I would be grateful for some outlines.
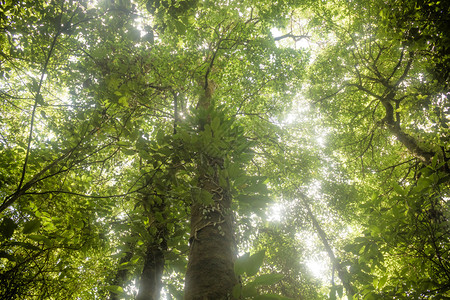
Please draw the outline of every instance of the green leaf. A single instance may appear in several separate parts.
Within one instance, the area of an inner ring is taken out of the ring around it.
[[[383,275],[383,277],[379,279],[378,283],[378,287],[379,289],[383,288],[387,281],[388,277],[386,274],[384,277]]]
[[[350,252],[354,254],[359,254],[359,253],[364,246],[364,244],[362,243],[357,243],[353,244],[349,244],[345,245],[343,249],[347,252]],[[356,240],[359,238],[355,239]]]
[[[338,285],[337,287],[336,285],[336,290],[340,298],[341,297],[342,299],[343,295],[343,287],[342,285]]]
[[[256,287],[250,284],[249,285],[243,286],[242,289],[242,295],[244,298],[257,296],[258,295],[258,291],[257,291]]]
[[[31,239],[39,242],[45,240],[46,238],[45,236],[38,234],[30,234],[28,237]]]
[[[436,168],[436,166],[439,159],[439,156],[437,152],[432,159],[431,164],[431,165],[435,170]]]
[[[177,289],[174,285],[170,284],[167,285],[167,286],[170,293],[174,298],[175,299],[183,299],[183,293]]]
[[[425,177],[421,177],[417,182],[417,185],[415,191],[418,193],[422,192],[423,190],[432,186],[433,181],[429,178]]]
[[[212,140],[212,130],[210,125],[208,124],[206,124],[204,130],[201,135],[201,140],[204,144],[205,145],[210,144]]]
[[[123,96],[118,99],[118,103],[125,107],[129,107],[128,101],[128,97],[127,96]]]
[[[378,284],[379,280],[376,276],[375,278],[373,278],[372,282],[374,287],[378,287]]]
[[[141,36],[140,31],[134,28],[130,28],[128,31],[128,35],[132,41],[137,42],[140,40]]]
[[[40,220],[38,219],[33,220],[29,221],[24,224],[23,233],[25,234],[29,234],[35,232],[40,228],[41,224]]]
[[[371,231],[372,236],[375,236],[381,232],[381,229],[377,226],[375,224],[371,224],[370,223],[369,228]]]
[[[241,298],[242,288],[241,284],[236,284],[233,288],[232,293],[233,297],[237,299],[240,299]]]
[[[259,183],[250,184],[242,190],[246,193],[250,193],[261,194],[263,195],[268,193],[267,185],[262,182],[257,182]]]
[[[337,299],[336,295],[336,291],[335,291],[334,287],[332,287],[330,292],[329,299],[330,300],[335,300]]]
[[[164,220],[164,218],[161,212],[155,212],[155,219],[160,223],[162,223]]]
[[[247,204],[251,205],[250,206],[253,210],[262,209],[266,206],[266,204],[270,202],[271,199],[269,197],[262,195],[238,195],[234,198],[240,203]]]
[[[117,142],[117,145],[121,147],[130,147],[131,145],[131,143],[124,141],[121,141]]]
[[[366,300],[373,300],[377,299],[376,294],[373,292],[369,292],[369,293],[365,295],[363,299]]]
[[[290,298],[286,297],[275,294],[268,294],[264,295],[259,295],[253,298],[255,300],[293,300]]]
[[[256,274],[259,270],[263,262],[265,255],[265,250],[262,250],[254,254],[249,257],[247,266],[246,267],[246,273],[248,276],[252,276]]]
[[[28,235],[28,237],[29,238],[35,241],[39,242],[43,241],[46,245],[50,245],[51,243],[51,241],[46,237],[42,235],[35,235],[32,234]]]
[[[267,274],[261,275],[255,278],[252,282],[253,284],[258,285],[270,285],[275,284],[281,280],[284,276],[285,275],[274,273],[270,274]]]
[[[128,262],[121,263],[118,267],[119,270],[130,269],[132,269],[134,267],[134,263],[132,261],[128,261]]]
[[[450,180],[450,175],[447,175],[443,177],[438,180],[437,185],[438,185],[449,182]]]
[[[36,95],[36,102],[40,105],[45,105],[43,98],[41,94],[37,94],[39,95]]]
[[[175,28],[176,26],[176,31],[178,34],[182,34],[185,33],[186,29],[186,27],[181,21],[175,20],[174,19]]]
[[[399,184],[395,183],[393,185],[394,190],[397,194],[401,196],[405,195],[405,191]]]
[[[10,239],[13,234],[17,226],[13,220],[7,217],[4,217],[1,224],[0,225],[0,234],[6,239]]]
[[[220,119],[219,117],[215,117],[212,121],[211,124],[211,128],[214,133],[216,133],[218,130],[220,126]]]
[[[192,193],[193,202],[197,202],[203,205],[210,205],[214,204],[213,195],[207,191],[203,189],[194,188],[193,190],[192,188]]]
[[[0,251],[0,258],[5,258],[10,261],[16,261],[16,257],[15,256],[10,254],[5,251]]]
[[[134,150],[122,148],[121,150],[123,154],[124,153],[126,155],[130,156],[136,154],[136,152]]]
[[[238,276],[244,274],[246,270],[246,266],[247,266],[250,255],[248,252],[238,258],[237,259],[235,262],[234,267],[234,271],[236,276]]]
[[[124,292],[123,288],[119,286],[115,285],[112,285],[104,287],[109,291],[117,294],[123,294]]]
[[[39,251],[40,250],[39,247],[36,246],[30,243],[22,242],[14,242],[10,244],[12,245],[16,245],[21,247],[27,249],[35,251]]]

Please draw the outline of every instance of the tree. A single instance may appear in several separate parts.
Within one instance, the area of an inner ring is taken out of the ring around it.
[[[335,157],[345,152],[342,159],[350,170],[359,169],[366,183],[360,185],[366,195],[356,207],[364,209],[359,216],[371,216],[363,224],[362,235],[343,248],[355,256],[351,260],[353,281],[364,297],[405,297],[410,294],[419,297],[433,297],[437,295],[446,295],[448,288],[445,283],[448,271],[442,253],[448,253],[448,241],[440,239],[448,231],[440,225],[436,226],[431,215],[423,215],[431,207],[439,207],[440,214],[446,215],[448,210],[445,204],[445,198],[448,193],[447,125],[445,119],[448,104],[445,80],[434,80],[437,66],[448,68],[440,55],[442,48],[429,46],[433,36],[439,35],[440,20],[448,18],[448,9],[439,4],[423,19],[425,12],[436,3],[432,2],[409,2],[405,14],[400,2],[387,3],[374,1],[370,3],[354,2],[347,7],[315,7],[324,15],[316,20],[327,28],[326,34],[332,39],[317,59],[310,71],[312,88],[310,92],[320,110],[328,112],[330,128],[340,124],[339,130],[333,129]],[[408,269],[414,265],[420,265],[424,268],[414,275]],[[420,192],[429,188],[439,190],[438,195],[433,193],[426,196]],[[333,9],[344,12],[341,18],[332,16]],[[394,265],[401,275],[392,269]],[[404,257],[408,262],[399,258]]]
[[[448,181],[448,50],[447,43],[448,5],[442,1],[279,1],[271,3],[256,0],[236,2],[199,0],[173,1],[35,1],[3,1],[0,10],[0,117],[0,194],[4,202],[0,203],[0,297],[10,299],[58,298],[163,299],[273,299],[402,298],[449,298]],[[309,255],[322,253],[329,258],[328,282],[312,278],[306,266]],[[277,207],[285,213],[277,219],[273,217]]]

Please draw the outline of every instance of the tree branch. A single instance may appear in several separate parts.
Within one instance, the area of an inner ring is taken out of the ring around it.
[[[27,190],[32,187],[35,183],[39,181],[41,176],[60,162],[66,158],[71,155],[74,149],[72,149],[72,150],[64,154],[45,167],[43,169],[24,185],[14,193],[6,198],[0,207],[0,213],[4,211],[4,210],[15,202],[20,196],[24,195]]]
[[[47,56],[41,73],[41,77],[37,88],[33,107],[31,116],[30,129],[27,145],[26,153],[20,181],[17,189],[16,193],[20,191],[25,177],[27,165],[31,148],[32,137],[33,133],[34,121],[36,111],[38,103],[40,98],[42,98],[41,91],[45,76],[47,72],[47,68],[55,46],[58,38],[61,33],[60,29],[62,24],[59,24],[59,28],[60,27],[54,37]],[[62,16],[62,11],[60,16]]]
[[[302,39],[308,39],[311,37],[308,35],[295,35],[291,33],[289,33],[278,37],[274,37],[274,41],[278,41],[282,40],[286,38],[291,38],[296,42]]]
[[[297,193],[300,197],[307,211],[307,213],[311,220],[315,229],[316,229],[319,236],[334,268],[337,270],[339,277],[347,293],[348,298],[351,299],[355,293],[354,289],[350,283],[349,273],[341,266],[332,249],[328,241],[326,234],[312,212],[309,203],[309,198],[297,188]]]
[[[417,141],[411,136],[403,131],[400,126],[400,119],[396,120],[394,118],[394,109],[391,103],[394,100],[395,94],[393,90],[380,100],[384,107],[386,112],[384,120],[387,125],[389,130],[396,136],[397,140],[401,143],[414,155],[426,164],[430,164],[432,157],[436,154],[431,151],[427,151],[418,145]]]

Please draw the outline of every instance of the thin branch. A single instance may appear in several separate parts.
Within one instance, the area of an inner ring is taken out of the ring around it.
[[[382,172],[386,171],[390,169],[395,169],[397,167],[401,166],[401,165],[409,163],[417,159],[415,158],[411,158],[413,159],[410,159],[406,161],[393,165],[377,171],[378,172]]]
[[[44,64],[43,69],[41,73],[41,76],[38,87],[36,92],[35,99],[31,116],[30,129],[27,146],[25,158],[20,181],[16,192],[19,192],[22,186],[25,177],[27,165],[31,148],[32,137],[33,135],[34,120],[37,107],[40,98],[42,98],[41,93],[41,89],[47,72],[47,68],[55,46],[58,38],[61,32],[59,28],[58,31],[55,35],[52,42],[51,46]],[[61,24],[58,25],[61,27]]]
[[[394,87],[396,87],[405,79],[409,72],[410,68],[411,68],[414,57],[414,54],[411,52],[409,53],[410,57],[405,68],[405,69],[403,73],[394,85]]]
[[[124,197],[134,193],[136,193],[146,188],[146,184],[145,186],[139,188],[135,190],[127,192],[127,193],[111,195],[103,196],[97,196],[89,195],[73,192],[67,191],[53,190],[41,192],[27,192],[23,194],[25,195],[35,195],[56,194],[66,194],[73,195],[85,198],[100,199],[115,198]],[[155,193],[148,193],[146,194],[153,195],[158,195]]]
[[[287,38],[291,38],[296,42],[302,39],[308,39],[312,36],[306,35],[295,35],[291,33],[289,33],[278,37],[274,37],[274,41],[279,41]]]
[[[204,89],[207,90],[208,86],[208,78],[211,71],[213,67],[216,56],[219,50],[220,46],[222,40],[219,40],[217,46],[216,50],[213,52],[213,56],[212,57],[209,65],[205,74],[205,80]]]
[[[394,76],[401,64],[403,60],[405,49],[404,51],[404,47],[401,52],[401,54],[398,62],[394,68],[391,74],[387,80],[390,81],[390,79]]]
[[[362,158],[367,151],[368,151],[371,146],[372,148],[372,142],[374,137],[375,131],[375,129],[373,129],[370,134],[369,142],[368,142],[366,147],[359,156],[362,160]]]
[[[342,87],[335,92],[331,94],[325,96],[313,102],[315,102],[315,103],[324,101],[335,96],[340,92],[345,89],[345,85],[344,87]],[[348,83],[347,85],[349,85]]]
[[[177,126],[179,121],[178,118],[178,94],[174,91],[172,91],[173,96],[174,100],[174,121],[173,130],[173,134],[176,134],[177,132]]]
[[[347,86],[351,86],[355,87],[360,90],[363,91],[377,99],[381,101],[383,98],[383,97],[376,94],[369,90],[363,86],[358,84],[348,83],[346,83]]]
[[[71,155],[73,150],[71,150],[58,158],[44,168],[29,181],[14,193],[6,198],[0,207],[0,213],[4,211],[5,209],[11,205],[30,188],[37,182],[41,179],[39,178],[50,169],[57,165],[60,162]]]

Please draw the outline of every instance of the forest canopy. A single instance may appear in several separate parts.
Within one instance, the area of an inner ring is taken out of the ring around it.
[[[450,299],[450,101],[450,2],[433,0],[340,0],[326,1],[292,0],[265,1],[153,0],[0,0],[0,299],[213,299]]]

